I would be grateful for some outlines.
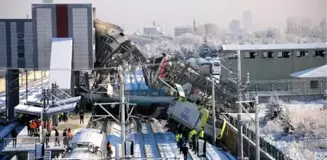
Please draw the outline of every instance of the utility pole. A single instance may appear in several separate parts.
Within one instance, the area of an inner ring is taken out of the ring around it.
[[[43,102],[40,118],[41,122],[40,129],[40,143],[43,143],[43,127],[44,123],[43,121],[44,117],[43,113],[44,115],[44,110],[46,106],[46,93],[47,95],[46,89],[43,89],[42,92],[43,98]]]
[[[25,85],[26,89],[25,87],[26,93],[25,91],[26,101],[28,98],[28,71],[26,68],[25,73]]]
[[[242,117],[241,119],[242,111],[242,105],[239,103],[238,104],[238,113],[237,118],[238,124],[238,160],[243,160],[243,143],[242,126]],[[238,74],[237,79],[237,83],[238,101],[240,102],[241,100],[242,102],[241,91],[242,93],[241,88],[242,83],[241,78],[241,57],[240,50],[238,50],[237,53],[237,74]]]
[[[120,109],[121,115],[121,144],[122,158],[126,157],[125,156],[125,109],[125,92],[124,94],[125,86],[125,71],[124,66],[120,66],[120,71],[119,69],[121,81],[120,86],[121,102],[121,111]]]
[[[215,146],[216,142],[216,115],[215,100],[215,89],[214,78],[212,74],[212,102],[213,118],[213,143]]]
[[[258,113],[259,115],[258,102],[258,95],[257,97],[256,95],[254,104],[255,108],[255,118],[256,126],[255,124],[256,140],[256,160],[260,160],[260,137],[259,122],[259,118]]]

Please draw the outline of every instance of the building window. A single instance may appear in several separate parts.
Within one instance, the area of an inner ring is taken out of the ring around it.
[[[310,88],[313,89],[319,88],[318,87],[319,85],[318,80],[314,80],[310,81]]]
[[[278,58],[282,58],[283,56],[282,52],[278,52]]]
[[[273,52],[263,52],[262,58],[273,58]]]
[[[237,54],[235,53],[229,53],[228,56],[229,54],[228,59],[237,59]]]
[[[267,58],[268,56],[268,52],[263,52],[262,54],[262,58]]]
[[[24,52],[19,52],[18,54],[18,58],[25,58],[25,56]]]
[[[250,53],[249,52],[245,52],[244,54],[244,58],[250,58]]]
[[[254,52],[245,52],[244,55],[245,53],[244,58],[249,59],[254,59],[256,55],[256,53]]]
[[[284,52],[282,52],[283,58],[289,58],[291,54],[289,53],[291,52],[286,51]]]
[[[320,51],[315,51],[314,57],[324,57],[326,53],[324,50],[318,50]]]
[[[250,58],[253,59],[254,59],[257,54],[254,52],[250,52]]]
[[[306,57],[308,55],[308,51],[297,51],[297,57]]]

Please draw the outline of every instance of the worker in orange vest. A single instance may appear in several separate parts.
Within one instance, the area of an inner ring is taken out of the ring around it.
[[[33,124],[31,120],[28,124],[29,128],[28,126],[29,130],[29,136],[32,136],[34,133]]]
[[[37,124],[34,120],[32,123],[32,129],[34,133],[35,134],[37,130]]]

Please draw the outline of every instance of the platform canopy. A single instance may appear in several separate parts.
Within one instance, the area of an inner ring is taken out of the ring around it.
[[[60,113],[65,112],[74,111],[77,103],[80,101],[80,97],[73,97],[63,100],[62,100],[55,102],[55,104],[45,109],[44,115],[51,115]],[[29,103],[24,103],[26,104],[18,104],[15,108],[15,112],[18,113],[34,115],[41,115],[42,109],[42,108],[37,106],[29,105]]]
[[[323,66],[313,68],[304,70],[302,71],[295,72],[291,74],[292,77],[301,78],[327,78],[327,65],[323,65]]]

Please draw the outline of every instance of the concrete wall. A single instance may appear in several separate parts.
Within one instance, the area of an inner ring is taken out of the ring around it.
[[[92,4],[67,4],[69,5],[61,4],[32,4],[33,30],[36,35],[34,38],[34,53],[35,51],[34,61],[38,63],[35,64],[35,68],[42,69],[48,69],[50,64],[51,44],[52,38],[64,38],[73,37],[73,56],[72,69],[86,69],[93,68],[93,57],[92,22]]]
[[[279,51],[275,50],[273,58],[263,58],[263,51],[252,51],[258,53],[254,59],[245,58],[245,52],[241,52],[242,74],[244,77],[247,72],[251,73],[250,74],[250,80],[273,80],[288,79],[292,78],[290,75],[291,73],[323,65],[327,63],[327,55],[324,57],[314,57],[315,50],[308,50],[308,56],[302,57],[297,57],[295,50],[290,50],[291,53],[294,53],[288,58],[278,58],[277,55]],[[229,59],[221,63],[228,68],[237,69],[237,59]],[[224,68],[222,71],[222,79],[226,80],[228,73]],[[225,55],[229,55],[234,52],[228,52],[222,51]],[[245,51],[250,53],[251,51]]]
[[[5,68],[33,68],[33,44],[32,19],[0,19],[0,67]]]

